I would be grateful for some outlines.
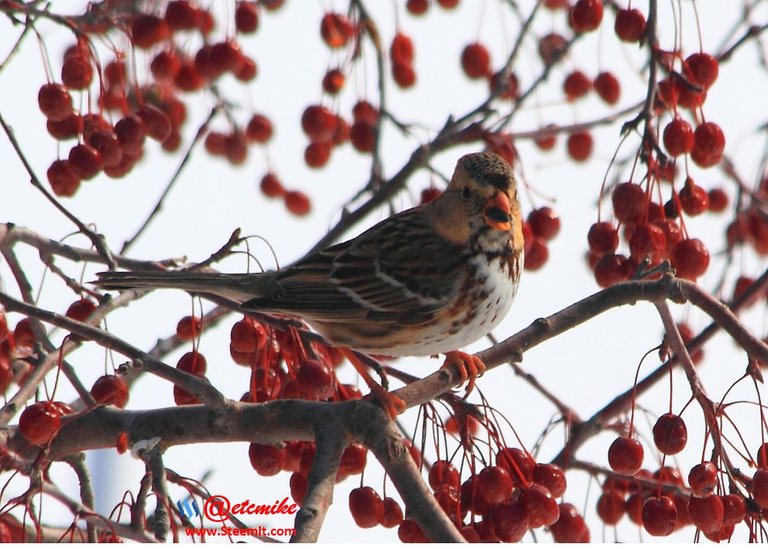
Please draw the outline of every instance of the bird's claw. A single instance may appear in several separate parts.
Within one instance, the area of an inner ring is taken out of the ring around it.
[[[404,400],[394,394],[387,391],[380,385],[377,384],[370,387],[371,392],[363,398],[382,407],[389,415],[392,420],[401,414],[406,410],[406,404]]]
[[[486,367],[482,360],[476,356],[459,351],[453,351],[445,354],[446,359],[441,368],[445,369],[454,368],[456,369],[462,381],[468,381],[466,392],[463,399],[466,399],[473,390],[476,383],[476,378],[480,377],[485,373]]]

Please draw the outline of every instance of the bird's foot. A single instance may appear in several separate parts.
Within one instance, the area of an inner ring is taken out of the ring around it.
[[[401,414],[406,410],[406,404],[404,400],[394,394],[387,391],[380,385],[377,383],[370,386],[371,392],[363,398],[382,407],[389,415],[392,420]]]
[[[480,377],[485,373],[486,367],[482,360],[473,355],[459,351],[454,351],[445,353],[446,359],[441,368],[445,369],[454,368],[456,369],[462,381],[468,381],[466,392],[463,399],[467,398],[474,388],[476,383],[476,378]]]

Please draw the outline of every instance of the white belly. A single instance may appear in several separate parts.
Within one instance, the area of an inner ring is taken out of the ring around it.
[[[432,325],[419,327],[421,337],[418,342],[385,349],[367,349],[370,353],[394,356],[425,356],[439,354],[457,350],[474,342],[486,335],[501,322],[508,312],[514,299],[517,289],[517,283],[512,281],[509,274],[499,261],[493,261],[490,266],[477,261],[478,275],[486,281],[474,290],[478,295],[486,295],[477,305],[474,311],[470,311],[465,315],[455,320],[457,325],[449,329],[436,323]],[[519,273],[522,266],[522,260],[515,267]]]

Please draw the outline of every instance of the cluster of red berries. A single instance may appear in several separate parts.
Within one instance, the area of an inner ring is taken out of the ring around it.
[[[128,174],[144,153],[144,140],[148,137],[158,141],[167,152],[177,151],[181,143],[180,128],[187,118],[186,106],[179,93],[201,90],[227,73],[244,82],[252,80],[258,72],[254,60],[244,53],[233,37],[215,43],[209,40],[216,23],[213,14],[189,0],[170,0],[162,16],[153,13],[137,12],[131,16],[126,34],[135,53],[143,52],[147,59],[149,81],[140,85],[138,74],[132,74],[125,52],[115,49],[113,58],[102,69],[96,51],[87,34],[104,32],[102,27],[91,28],[85,23],[77,37],[77,43],[65,52],[61,68],[61,84],[49,83],[42,86],[38,95],[38,104],[46,118],[49,133],[58,140],[78,139],[66,157],[53,162],[46,173],[52,189],[58,196],[73,196],[82,181],[90,179],[103,172],[110,177],[121,177]],[[279,8],[283,1],[259,2],[238,0],[235,7],[235,28],[238,33],[252,33],[258,28],[260,6],[272,10]],[[240,130],[235,129],[219,143],[221,153],[235,165],[246,159],[248,142]],[[80,113],[73,107],[72,91],[81,91],[86,95],[96,81],[96,105],[86,102]],[[199,36],[203,43],[195,52],[186,52],[191,36]],[[248,136],[257,143],[263,141],[248,132]]]
[[[430,7],[430,0],[406,0],[406,10],[412,15],[420,16],[427,14]],[[434,0],[441,8],[448,10],[452,9],[458,6],[460,0]]]
[[[362,398],[360,391],[355,386],[339,383],[334,370],[342,363],[342,355],[335,349],[314,343],[307,346],[294,331],[282,331],[246,316],[232,325],[230,332],[230,355],[235,363],[251,369],[250,387],[240,400],[255,403],[284,399],[301,399],[319,401],[342,401]],[[306,486],[308,472],[314,457],[315,445],[311,443],[292,441],[281,447],[254,443],[249,446],[249,457],[252,465],[259,474],[265,476],[275,475],[282,471],[292,472],[291,489],[294,500],[301,503]],[[337,482],[342,482],[348,475],[359,474],[365,466],[365,447],[353,445],[345,450]],[[177,363],[177,369],[204,378],[207,367],[206,358],[195,349],[184,354]],[[203,327],[200,317],[186,316],[177,323],[176,335],[182,340],[193,341],[200,337]],[[198,400],[176,384],[172,394],[177,405],[197,404]]]
[[[495,455],[495,464],[488,464],[462,481],[460,473],[449,460],[436,460],[429,469],[428,482],[440,506],[469,542],[516,542],[521,540],[528,530],[548,527],[556,542],[585,542],[590,540],[590,532],[583,518],[571,504],[556,502],[566,491],[566,480],[563,470],[552,464],[538,463],[526,452],[517,448],[499,448]],[[427,542],[428,540],[413,519],[406,518],[400,525],[398,535],[402,542]]]
[[[754,514],[760,519],[768,506],[768,444],[762,444],[758,450],[756,460],[757,470],[751,479],[739,476],[740,486],[733,482],[724,482],[719,477],[723,474],[714,462],[704,461],[693,466],[687,475],[687,483],[678,469],[664,465],[654,473],[642,468],[644,456],[643,444],[630,436],[621,436],[614,440],[608,451],[608,459],[611,469],[623,477],[608,477],[603,485],[603,492],[597,503],[598,516],[608,525],[617,524],[625,514],[635,523],[643,526],[648,533],[654,536],[667,536],[686,525],[693,525],[714,542],[730,539],[736,525]],[[654,444],[659,452],[667,456],[676,455],[686,447],[688,435],[685,421],[675,413],[665,413],[658,418],[652,430]]]
[[[72,409],[66,404],[59,401],[48,400],[35,403],[24,409],[19,419],[19,432],[28,441],[37,445],[47,444],[60,428],[62,417],[72,413]],[[28,356],[34,352],[36,341],[30,318],[23,318],[17,323],[13,332],[8,331],[6,315],[0,310],[0,393],[4,393],[9,386],[12,376],[10,365],[11,356]],[[128,385],[116,375],[104,375],[97,379],[90,392],[96,402],[100,404],[113,405],[123,408],[128,401]],[[95,302],[87,298],[81,298],[71,304],[64,315],[79,322],[85,322],[98,306]],[[18,382],[24,383],[24,376]]]
[[[768,175],[761,180],[753,194],[755,200],[747,203],[738,213],[734,221],[730,223],[726,230],[726,236],[729,246],[748,244],[761,256],[768,256],[768,217],[759,203],[768,199]]]

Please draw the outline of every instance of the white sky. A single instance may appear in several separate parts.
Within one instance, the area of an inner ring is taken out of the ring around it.
[[[343,2],[290,2],[278,13],[263,13],[259,32],[242,40],[243,47],[259,64],[259,77],[247,88],[225,78],[221,89],[245,109],[236,115],[244,123],[252,110],[269,114],[277,129],[267,154],[252,148],[247,164],[237,169],[197,151],[159,217],[131,253],[146,260],[185,256],[192,260],[203,259],[221,246],[235,227],[267,238],[283,265],[301,256],[338,217],[340,208],[367,178],[368,160],[347,146],[335,151],[329,166],[317,172],[306,168],[301,157],[306,143],[298,122],[304,106],[320,100],[320,81],[326,68],[340,59],[320,42],[317,29],[323,9],[342,8]],[[523,192],[524,211],[553,202],[562,219],[562,232],[550,247],[550,262],[539,273],[525,273],[514,309],[496,333],[501,338],[594,292],[597,288],[583,260],[588,226],[596,220],[594,201],[618,139],[617,126],[596,131],[594,161],[579,167],[565,159],[563,138],[552,154],[541,155],[527,143],[518,143],[529,193]],[[388,86],[390,107],[401,120],[425,125],[416,138],[427,139],[451,114],[459,115],[483,98],[485,83],[468,83],[458,72],[459,50],[478,36],[491,47],[496,69],[518,28],[505,3],[464,1],[458,10],[448,13],[434,6],[423,19],[400,14],[401,29],[415,39],[418,87],[405,93]],[[658,344],[663,329],[651,305],[642,304],[609,313],[525,354],[523,366],[585,418],[630,385],[641,354]],[[85,183],[74,199],[64,201],[71,211],[106,235],[114,250],[137,229],[176,168],[179,158],[166,156],[152,143],[143,162],[126,178],[114,181],[102,176]],[[722,124],[728,140],[727,149],[742,176],[751,183],[763,141],[754,134],[755,125],[765,122],[766,73],[755,70],[755,47],[749,46],[721,72],[704,109],[707,119]],[[34,97],[46,77],[34,39],[29,38],[17,56],[0,75],[0,111],[9,123],[41,178],[49,162],[68,151],[48,136]],[[288,494],[288,473],[267,479],[256,476],[248,464],[247,443],[170,449],[165,463],[182,475],[198,478],[213,469],[207,488],[235,499],[269,502]],[[6,139],[0,138],[0,159],[6,195],[0,199],[0,220],[21,224],[52,238],[63,238],[75,229],[33,189]],[[641,100],[646,90],[636,71],[643,63],[632,46],[617,47],[612,35],[613,16],[607,12],[603,29],[583,40],[564,63],[564,69],[580,68],[592,76],[604,68],[616,71],[624,87],[620,107]],[[500,367],[479,381],[479,388],[507,417],[531,448],[556,411],[509,371]],[[110,317],[109,328],[144,349],[173,332],[177,319],[190,312],[190,298],[181,292],[160,292]],[[515,121],[512,131],[534,130],[540,123],[588,121],[609,111],[594,97],[574,105],[563,105],[559,89],[565,71],[558,70],[536,98]],[[125,489],[136,490],[144,467],[129,457],[106,451],[90,455],[102,481],[97,498],[100,511],[110,510]],[[232,364],[227,352],[229,323],[202,340],[212,382],[229,397],[238,398],[247,385],[248,371]],[[320,541],[396,541],[396,530],[359,530],[349,519],[346,494],[360,482],[357,476],[339,485]],[[745,357],[719,336],[700,372],[715,399],[746,367]],[[313,214],[304,220],[286,215],[281,204],[263,198],[256,187],[269,162],[289,187],[301,189],[313,198]],[[726,269],[721,251],[724,216],[706,215],[687,224],[692,233],[712,244],[713,262],[701,283],[710,289]],[[717,46],[738,15],[735,9],[723,14],[722,2],[698,1],[705,49]],[[588,496],[584,476],[574,475],[565,499],[585,511],[595,540],[614,540],[613,530],[602,532],[593,509],[598,487],[593,483]],[[132,390],[128,409],[143,409],[173,405],[170,385],[147,377]],[[345,117],[358,96],[375,97],[373,57],[367,54],[338,103]],[[385,130],[384,171],[387,176],[397,171],[418,141],[402,138],[390,124]],[[86,347],[72,357],[86,386],[104,372],[104,352]],[[686,411],[690,443],[679,459],[685,473],[701,453],[700,414],[695,406]],[[664,384],[639,400],[652,413],[638,415],[638,429],[646,435],[669,397]],[[50,25],[39,26],[57,74],[63,48],[73,41],[67,30]],[[39,303],[61,312],[75,297],[49,273]],[[183,133],[187,144],[212,104],[202,93],[188,99],[194,108]],[[392,3],[368,2],[387,44],[394,31]],[[528,42],[516,69],[525,87],[539,68],[534,44]],[[422,170],[409,183],[409,191],[394,199],[396,209],[412,206],[421,189],[429,185],[429,175]],[[578,457],[603,463],[611,435],[600,435],[583,448]],[[688,54],[697,47],[689,2],[684,2],[684,48]],[[397,364],[418,376],[438,368],[440,361],[407,359]],[[754,408],[746,408],[742,432],[756,448],[758,419]],[[720,171],[691,168],[697,182],[707,188],[724,182]],[[449,176],[457,158],[472,147],[439,155],[433,165]],[[563,14],[539,16],[537,34],[563,28]],[[683,376],[675,376],[673,409],[679,410],[690,395]],[[675,314],[700,329],[707,323],[703,314],[676,305]],[[41,279],[33,250],[18,250],[34,284]],[[543,444],[539,460],[549,460],[563,440],[558,429]],[[638,541],[638,529],[625,518],[617,532],[620,541]],[[736,258],[746,274],[758,275],[760,266],[748,253]],[[4,19],[0,25],[4,53],[17,32]],[[242,255],[221,264],[222,270],[242,271],[247,267]],[[749,317],[758,334],[765,332],[764,308]],[[369,465],[365,482],[381,491],[381,476]],[[270,266],[270,251],[256,244],[253,251]],[[16,292],[5,265],[0,266],[6,290]],[[53,7],[66,13],[81,3],[60,1]],[[673,28],[661,24],[662,40],[668,46]],[[675,535],[678,541],[692,541],[693,528]],[[368,226],[388,215],[384,209],[365,221]],[[64,467],[55,472],[67,484],[72,474]],[[57,397],[66,400],[73,392],[63,384]],[[408,413],[402,422],[412,428],[416,415]],[[646,447],[646,466],[653,468],[653,456]],[[348,365],[340,374],[347,380],[354,378]],[[86,246],[85,238],[74,237],[68,243]],[[641,371],[649,372],[658,363],[650,359]],[[736,536],[743,541],[746,529],[739,525]],[[171,497],[183,497],[183,491],[173,487]],[[724,188],[734,197],[734,186],[727,181]],[[73,276],[79,269],[61,262]],[[227,128],[223,118],[212,126]],[[522,0],[524,13],[532,2]],[[486,348],[481,341],[472,350]]]

